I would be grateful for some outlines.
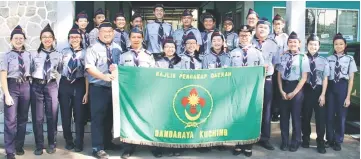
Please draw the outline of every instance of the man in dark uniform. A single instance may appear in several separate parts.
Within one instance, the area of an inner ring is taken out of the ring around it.
[[[110,156],[103,150],[114,147],[114,144],[110,141],[112,141],[112,126],[113,122],[112,113],[112,92],[110,80],[111,82],[114,78],[114,76],[110,74],[109,68],[111,64],[116,64],[119,57],[122,51],[120,46],[113,42],[114,36],[114,31],[111,24],[108,20],[104,20],[99,26],[99,35],[96,43],[87,49],[85,60],[85,68],[89,75],[89,95],[92,100],[90,104],[91,108],[91,127],[92,147],[93,151],[92,156],[103,159],[106,159]]]

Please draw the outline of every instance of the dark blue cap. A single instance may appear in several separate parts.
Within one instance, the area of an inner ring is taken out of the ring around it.
[[[156,4],[153,9],[155,10],[155,9],[159,7],[164,9],[164,5],[162,4]]]
[[[282,20],[283,21],[284,20],[283,17],[278,14],[277,13],[275,17],[274,15],[273,21],[278,20]]]
[[[212,34],[211,36],[211,40],[214,38],[212,37],[219,36],[220,36],[224,42],[224,37],[222,33],[217,29],[215,29]]]
[[[99,28],[106,27],[112,27],[112,26],[111,22],[107,19],[105,19],[99,26],[98,28],[101,29]]]
[[[184,42],[185,44],[187,40],[192,40],[190,39],[196,40],[196,38],[193,32],[192,31],[188,33],[185,38]]]
[[[83,12],[78,13],[76,19],[76,20],[80,20],[78,19],[82,18],[88,19],[88,16],[85,11],[81,11]]]
[[[319,37],[315,34],[313,33],[308,37],[307,42],[308,43],[311,41],[320,41]]]
[[[117,13],[116,14],[114,18],[115,21],[118,17],[124,17],[125,18],[124,12],[121,10]]]
[[[95,11],[94,16],[95,17],[100,14],[106,15],[105,14],[102,8],[97,8],[99,9]]]
[[[206,13],[208,12],[204,13],[201,17],[202,17],[201,22],[203,23],[205,19],[210,19],[211,18],[214,22],[215,20],[214,16],[210,13]]]
[[[252,9],[250,7],[247,15],[247,18],[250,14],[254,14],[258,17],[256,18],[259,18],[258,14]]]
[[[240,30],[239,28],[238,33],[243,32],[250,32],[252,35],[252,28],[248,25],[241,25]]]
[[[17,25],[13,30],[11,33],[11,35],[10,39],[12,39],[13,35],[16,34],[22,34],[26,40],[26,38],[25,33],[23,29],[22,29],[20,25]]]
[[[77,34],[81,35],[80,31],[77,29],[79,29],[77,25],[73,25],[73,26],[70,31],[69,30],[68,36],[71,34]]]
[[[188,9],[186,9],[185,11],[184,9],[182,16],[193,16],[192,13],[192,11]]]
[[[43,29],[40,34],[41,37],[42,33],[46,32],[50,32],[54,37],[54,32],[51,27],[49,23],[43,28]]]
[[[223,21],[224,22],[225,21],[229,21],[233,22],[233,18],[230,16],[226,16]]]
[[[288,40],[293,39],[299,39],[297,34],[296,34],[293,30],[289,36]]]
[[[163,48],[166,43],[171,43],[175,45],[176,46],[175,42],[172,36],[170,36],[166,38],[163,43]]]
[[[130,32],[131,33],[139,33],[143,35],[143,31],[138,27],[140,26],[136,26],[132,28]]]
[[[271,26],[271,25],[267,18],[263,17],[257,22],[257,25],[261,24],[265,24],[266,25]]]

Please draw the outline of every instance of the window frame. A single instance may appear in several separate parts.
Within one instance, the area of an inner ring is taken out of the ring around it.
[[[346,9],[330,8],[324,8],[310,7],[306,7],[306,9],[310,9],[323,10],[336,10],[336,33],[340,32],[339,31],[339,14],[338,16],[339,11],[357,11],[358,18],[357,22],[358,26],[356,37],[356,42],[359,42],[360,36],[360,10],[358,9]],[[279,9],[286,9],[286,7],[278,6],[273,6],[272,9],[272,19],[275,15],[275,12],[274,12],[276,8]],[[317,23],[315,23],[315,32],[317,33],[318,28],[317,27]],[[315,17],[316,19],[314,20],[318,21],[317,17]]]

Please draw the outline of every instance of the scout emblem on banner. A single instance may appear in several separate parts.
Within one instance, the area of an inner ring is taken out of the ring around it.
[[[210,115],[213,107],[213,99],[209,91],[204,88],[204,87],[197,85],[188,85],[178,90],[174,97],[173,102],[173,106],[174,112],[177,118],[184,124],[185,124],[185,128],[192,127],[197,127],[201,124],[205,122]]]

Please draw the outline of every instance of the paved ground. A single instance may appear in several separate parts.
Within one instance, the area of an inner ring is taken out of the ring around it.
[[[277,150],[271,151],[266,150],[259,146],[254,146],[253,156],[250,158],[259,159],[313,159],[317,158],[322,159],[360,159],[360,142],[347,135],[342,146],[342,151],[336,152],[331,149],[327,149],[327,153],[323,155],[317,153],[316,148],[315,137],[315,132],[312,133],[311,138],[313,139],[311,143],[311,148],[307,149],[301,148],[296,152],[284,152],[279,149],[280,141],[280,132],[278,123],[274,123],[272,126],[272,136],[271,143],[273,143]],[[58,135],[58,148],[56,153],[52,155],[47,154],[44,150],[44,154],[40,157],[33,155],[34,143],[34,139],[33,134],[26,135],[25,152],[25,156],[17,156],[17,159],[92,159],[91,154],[91,149],[90,145],[91,141],[90,135],[88,132],[85,136],[85,143],[86,147],[82,153],[77,153],[64,149],[64,142],[61,132]],[[224,151],[212,150],[212,152],[206,153],[200,153],[196,151],[192,150],[188,150],[184,152],[183,156],[177,157],[162,157],[168,159],[172,158],[183,159],[234,159],[247,158],[242,155],[238,156],[233,156],[230,151]],[[135,153],[130,159],[150,159],[154,158],[149,151],[145,148],[139,148]],[[118,151],[107,151],[111,155],[111,159],[119,159],[121,154],[124,151],[120,150]],[[3,134],[0,134],[0,158],[4,158],[5,152],[3,143]],[[313,131],[315,131],[315,127],[313,124]]]

